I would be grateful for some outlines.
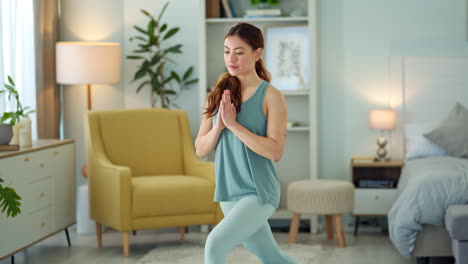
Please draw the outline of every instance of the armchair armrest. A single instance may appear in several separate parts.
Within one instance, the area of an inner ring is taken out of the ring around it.
[[[451,238],[455,240],[468,240],[468,205],[451,205],[447,210],[445,218],[445,224]]]
[[[131,185],[132,174],[130,168],[122,166],[118,166],[111,163],[103,153],[98,152],[94,154],[92,159],[88,160],[88,179],[90,203],[90,208],[91,218],[99,223],[110,226],[121,231],[128,231],[132,230],[131,225]]]
[[[193,159],[186,163],[186,174],[204,178],[213,183],[215,183],[214,168],[214,162],[207,162],[195,159]]]

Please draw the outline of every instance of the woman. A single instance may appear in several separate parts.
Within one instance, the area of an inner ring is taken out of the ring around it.
[[[214,200],[219,201],[225,217],[209,234],[205,247],[205,263],[214,264],[224,263],[230,250],[241,243],[264,263],[296,263],[278,248],[267,221],[278,207],[280,198],[280,186],[272,161],[279,162],[283,153],[286,139],[287,109],[283,95],[269,83],[270,76],[261,59],[264,43],[261,31],[254,26],[246,23],[239,23],[228,31],[224,43],[224,60],[229,72],[220,76],[213,91],[209,94],[204,115],[195,144],[197,156],[204,158],[216,148],[215,161],[216,186]]]

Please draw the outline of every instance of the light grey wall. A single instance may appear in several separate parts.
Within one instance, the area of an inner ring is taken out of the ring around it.
[[[379,133],[368,128],[368,111],[374,107],[396,106],[399,102],[390,96],[389,71],[389,55],[448,55],[468,53],[467,16],[467,0],[444,1],[436,0],[415,0],[411,1],[401,0],[388,1],[384,0],[320,0],[319,4],[320,78],[320,145],[320,177],[349,179],[349,161],[352,155],[373,155],[376,148],[375,141]]]
[[[167,40],[167,43],[163,43],[163,47],[168,47],[182,43],[182,54],[171,54],[170,58],[178,63],[176,64],[169,63],[164,67],[168,70],[174,70],[182,75],[189,66],[194,66],[193,78],[198,76],[198,58],[199,18],[197,17],[199,6],[197,6],[198,1],[172,0],[168,6],[161,20],[168,25],[169,29],[176,27],[180,28],[179,32],[171,38]],[[163,6],[167,1],[163,0],[123,0],[123,10],[124,24],[123,31],[125,44],[124,47],[124,54],[129,55],[137,47],[135,42],[130,42],[129,38],[137,35],[134,24],[146,29],[148,21],[147,17],[140,12],[140,9],[144,9],[151,13],[156,18]],[[130,83],[133,78],[134,74],[137,70],[138,62],[134,60],[124,60],[125,69],[123,82],[125,89],[125,108],[135,108],[150,107],[150,86],[143,88],[137,95],[136,90],[141,81]],[[177,105],[188,112],[192,136],[197,134],[199,121],[198,112],[198,85],[194,84],[190,90],[185,90],[176,101]]]
[[[389,55],[448,55],[468,53],[467,14],[467,0],[437,0],[319,0],[318,12],[319,16],[319,52],[320,156],[320,177],[348,179],[349,175],[349,158],[354,155],[373,155],[376,148],[375,141],[378,133],[368,129],[367,116],[368,110],[374,107],[386,107],[398,103],[389,97]],[[60,40],[84,40],[117,41],[122,43],[123,54],[127,56],[133,48],[127,39],[134,34],[132,27],[136,24],[143,25],[145,20],[139,9],[143,8],[153,13],[157,12],[165,1],[149,0],[103,0],[99,1],[83,0],[79,1],[62,0],[62,18],[60,24]],[[189,65],[197,66],[198,34],[197,1],[172,0],[164,17],[170,26],[181,26],[181,32],[172,41],[183,44],[183,55],[175,59],[182,62],[178,66],[184,69]],[[98,87],[93,91],[93,109],[149,107],[148,93],[135,94],[136,84],[129,84],[136,67],[135,62],[123,60],[123,72],[121,85]],[[85,87],[71,86],[65,88],[65,136],[77,140],[77,171],[84,162],[83,127],[83,116],[86,110]],[[198,94],[195,86],[191,91],[183,93],[178,104],[188,111],[191,124],[192,135],[196,134],[199,122],[198,111]]]
[[[61,0],[61,11],[59,23],[59,41],[83,41],[116,42],[123,43],[123,35],[122,5],[121,1],[107,0],[94,1],[90,0]],[[64,137],[74,139],[75,141],[77,186],[84,183],[85,179],[81,175],[81,166],[86,163],[84,140],[84,119],[87,108],[86,85],[65,85],[62,89],[63,93],[64,123]],[[119,84],[115,85],[92,85],[92,110],[115,109],[124,107],[123,85]]]

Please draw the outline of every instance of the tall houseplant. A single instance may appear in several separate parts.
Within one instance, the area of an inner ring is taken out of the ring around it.
[[[130,38],[130,41],[138,41],[138,48],[133,51],[134,54],[127,56],[127,59],[138,60],[140,64],[131,82],[142,81],[137,88],[137,94],[144,87],[151,87],[151,106],[155,108],[158,95],[161,107],[167,108],[171,105],[177,106],[173,101],[182,91],[189,89],[191,85],[197,82],[198,78],[192,78],[193,66],[190,66],[183,74],[179,74],[175,71],[166,69],[167,63],[174,63],[176,62],[168,57],[172,54],[182,54],[181,50],[182,44],[178,44],[167,47],[164,45],[167,40],[172,37],[179,31],[178,27],[169,28],[167,24],[162,22],[161,19],[169,3],[169,2],[164,5],[156,20],[147,10],[140,10],[149,20],[146,29],[137,26],[133,26],[139,35]],[[176,83],[176,88],[172,85]]]

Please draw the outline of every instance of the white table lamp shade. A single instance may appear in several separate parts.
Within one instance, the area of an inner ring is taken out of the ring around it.
[[[374,129],[383,130],[391,130],[395,128],[396,122],[396,115],[395,111],[391,110],[374,109],[370,111],[369,116],[369,124],[370,128]]]
[[[120,82],[121,64],[121,49],[119,43],[103,42],[58,42],[56,45],[56,73],[57,83],[62,84],[114,84]]]

